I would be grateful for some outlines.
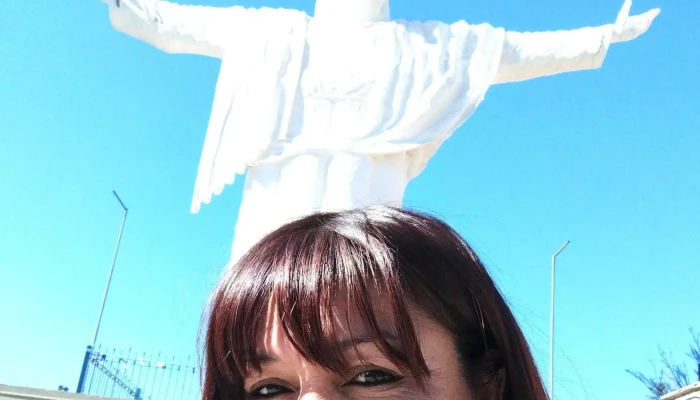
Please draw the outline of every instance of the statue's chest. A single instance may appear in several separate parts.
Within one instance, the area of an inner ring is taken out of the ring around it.
[[[391,26],[383,24],[346,31],[340,30],[334,31],[310,26],[307,38],[307,45],[301,84],[302,91],[305,97],[312,97],[342,100],[361,100],[396,74],[395,70],[400,54]]]

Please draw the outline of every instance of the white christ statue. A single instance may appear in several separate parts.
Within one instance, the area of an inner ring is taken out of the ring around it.
[[[111,22],[116,29],[169,53],[188,53],[220,58],[222,62],[197,177],[191,211],[196,213],[238,175],[246,174],[242,201],[234,236],[232,255],[234,260],[263,236],[287,221],[315,211],[344,209],[377,204],[401,205],[407,183],[422,171],[441,144],[472,115],[491,85],[521,81],[565,72],[599,68],[611,43],[630,41],[645,33],[658,13],[658,9],[630,17],[631,0],[626,0],[614,24],[565,31],[521,33],[508,31],[485,24],[472,25],[464,21],[450,23],[389,20],[389,0],[317,0],[313,17],[301,11],[289,9],[187,6],[154,0],[102,0],[108,3]]]

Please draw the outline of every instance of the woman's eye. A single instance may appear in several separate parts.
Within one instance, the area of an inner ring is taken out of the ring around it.
[[[269,385],[265,385],[256,389],[256,390],[252,391],[251,396],[254,398],[261,398],[259,399],[268,398],[272,398],[281,394],[288,393],[290,392],[290,390],[280,385],[271,384]]]
[[[391,383],[401,379],[395,375],[385,371],[379,370],[369,370],[361,373],[355,376],[351,382],[351,384],[362,386],[373,386]]]

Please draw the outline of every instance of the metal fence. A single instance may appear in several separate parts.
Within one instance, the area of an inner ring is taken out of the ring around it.
[[[135,353],[130,350],[126,352],[109,349],[104,349],[100,346],[94,348],[88,346],[85,356],[78,385],[77,393],[82,393],[100,397],[143,400],[195,400],[201,398],[199,384],[199,370],[196,366],[195,360],[189,359],[182,361],[172,357],[166,358],[159,354],[155,356]]]

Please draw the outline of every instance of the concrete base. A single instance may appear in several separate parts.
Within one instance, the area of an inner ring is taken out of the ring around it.
[[[10,386],[0,384],[0,400],[118,400],[107,398],[89,396],[66,392],[36,389],[30,388]]]
[[[690,385],[661,397],[661,400],[700,400],[700,382]]]

